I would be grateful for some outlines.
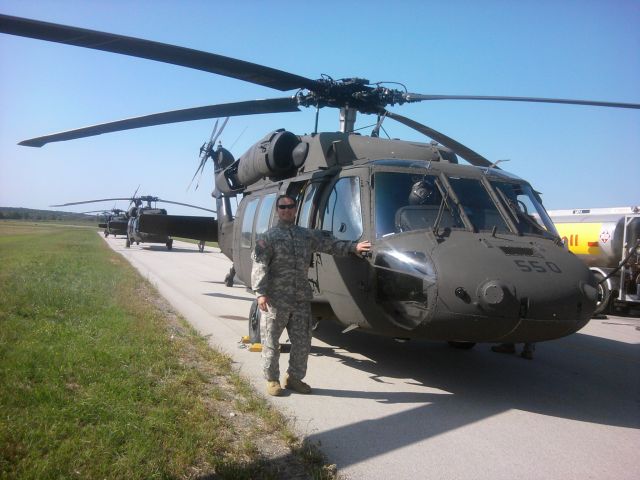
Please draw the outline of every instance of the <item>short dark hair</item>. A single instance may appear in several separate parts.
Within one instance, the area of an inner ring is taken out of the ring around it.
[[[295,204],[297,203],[296,199],[291,195],[287,194],[283,194],[283,195],[278,196],[276,202],[276,206],[279,206],[280,204],[281,199],[287,198],[289,199]]]

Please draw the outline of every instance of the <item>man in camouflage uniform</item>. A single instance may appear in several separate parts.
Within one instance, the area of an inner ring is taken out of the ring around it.
[[[311,393],[311,387],[302,381],[306,374],[308,356],[310,352],[312,334],[310,301],[312,297],[312,291],[308,281],[308,272],[313,251],[345,256],[351,253],[361,253],[371,250],[370,241],[357,242],[337,240],[330,232],[308,229],[295,225],[296,203],[292,197],[284,195],[277,198],[276,204],[279,220],[277,224],[262,235],[257,242],[253,255],[252,284],[263,319],[261,326],[262,351],[264,374],[267,381],[267,392],[271,395],[278,396],[282,394],[279,378],[279,338],[286,327],[291,343],[289,366],[283,387],[302,393]]]

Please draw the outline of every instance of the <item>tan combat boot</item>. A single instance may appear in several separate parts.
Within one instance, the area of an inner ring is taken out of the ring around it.
[[[272,396],[281,396],[283,392],[283,391],[280,384],[278,380],[274,381],[268,381],[267,384],[267,393]]]
[[[285,376],[284,387],[302,394],[311,394],[311,387],[307,384],[302,381],[288,375],[287,373]]]

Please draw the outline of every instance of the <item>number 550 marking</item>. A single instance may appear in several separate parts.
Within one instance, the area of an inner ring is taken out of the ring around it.
[[[553,262],[544,262],[544,266],[541,261],[531,260],[514,260],[514,262],[522,272],[532,272],[545,273],[549,271],[556,273],[561,273],[561,269]]]

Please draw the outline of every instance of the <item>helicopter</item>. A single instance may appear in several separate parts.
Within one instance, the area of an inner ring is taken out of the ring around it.
[[[212,217],[201,217],[168,215],[167,210],[151,204],[159,202],[180,205],[215,213],[213,210],[197,206],[163,199],[153,196],[136,196],[137,190],[132,197],[123,197],[91,200],[54,205],[51,207],[58,207],[107,201],[130,200],[130,206],[125,215],[120,217],[116,224],[120,233],[126,235],[126,248],[130,248],[133,243],[158,243],[165,244],[168,250],[172,250],[173,244],[173,236],[195,239],[199,241],[198,246],[200,252],[204,251],[205,241],[213,241],[217,238],[216,223]],[[104,237],[108,236],[106,229]]]
[[[11,16],[0,15],[0,32],[137,57],[214,73],[293,94],[285,97],[211,105],[146,115],[28,139],[18,144],[32,147],[112,132],[185,121],[256,114],[298,112],[302,106],[317,109],[314,133],[303,135],[281,129],[268,133],[238,158],[221,146],[208,152],[214,166],[217,239],[222,252],[231,260],[241,281],[250,286],[251,254],[257,238],[277,221],[274,206],[279,195],[287,194],[297,199],[296,223],[300,226],[325,230],[342,240],[371,239],[373,249],[368,256],[336,258],[318,252],[310,259],[309,280],[315,293],[311,309],[316,320],[333,319],[344,327],[344,332],[359,330],[404,341],[415,338],[448,342],[455,347],[469,349],[478,342],[537,342],[559,338],[580,330],[590,320],[597,302],[597,283],[584,265],[563,244],[544,207],[539,193],[525,180],[503,170],[492,161],[445,134],[387,109],[409,103],[442,100],[469,100],[527,102],[637,109],[639,104],[583,100],[525,97],[421,94],[356,77],[335,80],[327,75],[315,80],[273,68],[215,54],[147,40]],[[386,119],[398,122],[432,139],[426,143],[380,138]],[[323,108],[339,109],[340,132],[318,132],[318,113]],[[377,120],[370,136],[354,132],[357,114],[374,115]],[[249,332],[257,333],[258,315],[255,302],[249,314]],[[234,213],[230,199],[243,197]]]
[[[104,234],[105,238],[112,234],[115,238],[118,235],[127,235],[127,230],[128,218],[125,211],[117,208],[114,208],[110,210],[98,210],[82,212],[86,214],[93,213],[100,213],[104,218],[104,222],[99,222],[98,227],[104,229]]]

